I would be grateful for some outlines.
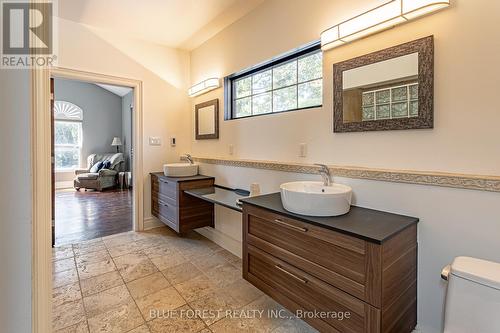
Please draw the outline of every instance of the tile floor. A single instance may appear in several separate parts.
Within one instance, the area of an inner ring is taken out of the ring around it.
[[[158,228],[144,233],[128,232],[55,248],[53,252],[53,331],[59,333],[128,332],[132,333],[195,332],[205,333],[214,332],[254,332],[307,333],[316,331],[302,321],[295,318],[287,318],[292,315],[273,300],[241,278],[241,259],[194,232],[182,238],[166,228]],[[280,314],[279,318],[267,315],[270,313]]]

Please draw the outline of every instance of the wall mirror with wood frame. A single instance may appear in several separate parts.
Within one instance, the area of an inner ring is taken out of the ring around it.
[[[433,36],[430,36],[335,64],[333,68],[334,80],[334,132],[350,132],[433,128],[433,65],[434,61]]]
[[[219,139],[219,118],[218,113],[219,103],[218,99],[214,99],[206,102],[195,105],[195,134],[196,140],[209,139]]]

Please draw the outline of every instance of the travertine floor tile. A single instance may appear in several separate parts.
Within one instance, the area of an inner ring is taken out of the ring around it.
[[[142,252],[147,255],[150,259],[158,257],[160,257],[168,255],[174,255],[178,254],[170,245],[166,244],[156,244],[156,245],[144,249]]]
[[[135,242],[132,242],[128,243],[109,248],[108,249],[109,254],[114,258],[122,256],[128,254],[140,251],[144,248],[143,246]]]
[[[196,257],[191,259],[191,262],[201,270],[204,271],[220,265],[226,264],[227,262],[224,258],[216,253],[215,253],[210,254]]]
[[[75,262],[73,257],[69,258],[55,261],[53,263],[53,273],[56,273],[75,268]]]
[[[61,286],[78,282],[78,276],[77,271],[74,267],[73,269],[67,270],[53,274],[53,288],[57,288]]]
[[[77,265],[79,275],[80,279],[86,279],[107,273],[116,270],[115,264],[111,258],[105,260],[97,262],[88,263],[84,263]]]
[[[53,279],[54,333],[87,333],[91,332],[146,333],[191,332],[189,333],[234,332],[317,333],[314,329],[299,319],[268,318],[268,310],[284,310],[281,306],[249,283],[241,278],[241,259],[196,233],[191,233],[181,238],[166,227],[137,234],[132,232],[53,249]],[[241,311],[246,310],[262,310],[264,317],[240,319],[225,311]],[[156,311],[151,317],[151,309]],[[177,316],[167,315],[176,312]]]
[[[151,260],[156,267],[160,270],[164,270],[174,266],[184,263],[188,261],[183,255],[179,253],[174,253],[176,254],[169,254],[159,257],[152,258]]]
[[[127,303],[133,301],[125,285],[112,288],[91,296],[85,297],[83,299],[88,317],[92,317],[116,307]]]
[[[99,262],[111,259],[111,258],[107,250],[102,250],[100,251],[92,252],[81,255],[75,257],[76,263],[78,265],[84,265],[92,263]]]
[[[204,272],[218,287],[224,287],[242,278],[242,272],[238,268],[228,263],[227,263],[214,267]]]
[[[153,293],[143,297],[136,300],[136,302],[143,316],[147,321],[153,319],[157,317],[157,315],[151,315],[151,311],[154,313],[162,313],[165,311],[176,309],[187,303],[181,296],[173,287],[170,287]]]
[[[53,330],[57,330],[71,326],[72,326],[85,320],[85,313],[82,300],[77,300],[77,301],[66,303],[53,309],[53,316],[52,320]]]
[[[254,301],[260,297],[264,294],[258,289],[245,280],[240,279],[228,285],[224,288],[237,302],[237,307],[241,307],[250,303]]]
[[[170,284],[160,271],[151,275],[135,280],[126,284],[133,298],[137,300],[137,299],[153,293],[160,290],[170,286]]]
[[[52,249],[53,257],[52,256],[53,261],[70,258],[74,256],[72,245],[71,244],[69,245],[59,246]]]
[[[150,260],[147,256],[140,252],[138,253],[132,253],[121,256],[114,259],[118,269],[125,282],[129,282],[145,276],[150,275],[158,271],[156,267]]]
[[[139,239],[140,238],[136,233],[132,231],[133,232],[120,233],[122,234],[107,236],[108,237],[103,237],[103,242],[107,248],[110,248],[127,244],[135,241]]]
[[[193,301],[198,298],[200,298],[216,290],[216,286],[210,279],[203,275],[202,275],[186,281],[175,285],[174,287],[178,290],[182,297],[183,297],[189,302]]]
[[[90,253],[105,250],[107,249],[102,241],[98,241],[96,242],[87,242],[75,244],[74,243],[73,248],[75,255],[75,256],[79,256]]]
[[[88,325],[86,320],[80,322],[79,323],[72,326],[55,331],[55,333],[89,333]]]
[[[149,322],[148,323],[151,333],[189,333],[198,332],[205,328],[204,322],[195,315],[193,310],[186,306],[184,306],[176,310],[177,315],[170,317],[163,317],[155,319]]]
[[[118,271],[113,271],[108,273],[107,273],[83,280],[80,281],[83,296],[89,296],[120,285],[123,285],[124,283],[122,278]]]
[[[194,301],[189,303],[190,307],[203,315],[199,315],[203,321],[208,325],[210,325],[223,318],[226,316],[226,311],[233,310],[237,308],[238,302],[230,296],[230,294],[223,290],[218,290]]]
[[[77,283],[70,284],[57,288],[53,290],[52,303],[53,308],[69,303],[82,299],[80,288],[78,281]]]
[[[127,332],[144,324],[144,320],[141,315],[136,305],[132,300],[126,304],[122,304],[96,316],[89,318],[88,321],[90,333],[120,333]]]
[[[150,333],[149,327],[145,324],[128,332],[129,333]]]
[[[230,252],[224,249],[220,249],[222,250],[216,252],[218,255],[222,257],[227,261],[232,264],[236,266],[242,265],[242,259]]]
[[[171,267],[162,271],[163,275],[169,280],[171,284],[178,284],[186,281],[196,277],[202,275],[202,272],[195,266],[189,262],[185,262],[181,264]]]

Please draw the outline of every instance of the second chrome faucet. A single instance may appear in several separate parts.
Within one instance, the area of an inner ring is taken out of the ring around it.
[[[318,171],[322,178],[323,178],[323,182],[324,186],[331,186],[333,183],[332,177],[328,166],[324,164],[314,164],[320,167]]]

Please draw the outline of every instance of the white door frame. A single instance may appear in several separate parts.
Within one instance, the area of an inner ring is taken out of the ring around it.
[[[51,129],[50,106],[50,78],[62,78],[97,83],[126,86],[133,88],[134,94],[133,131],[133,149],[134,153],[133,162],[133,226],[135,231],[144,230],[143,209],[143,108],[143,99],[142,81],[58,67],[49,69],[35,69],[31,70],[31,139],[32,208],[32,332],[41,333],[51,333],[52,315],[52,261],[51,238],[51,157]]]

